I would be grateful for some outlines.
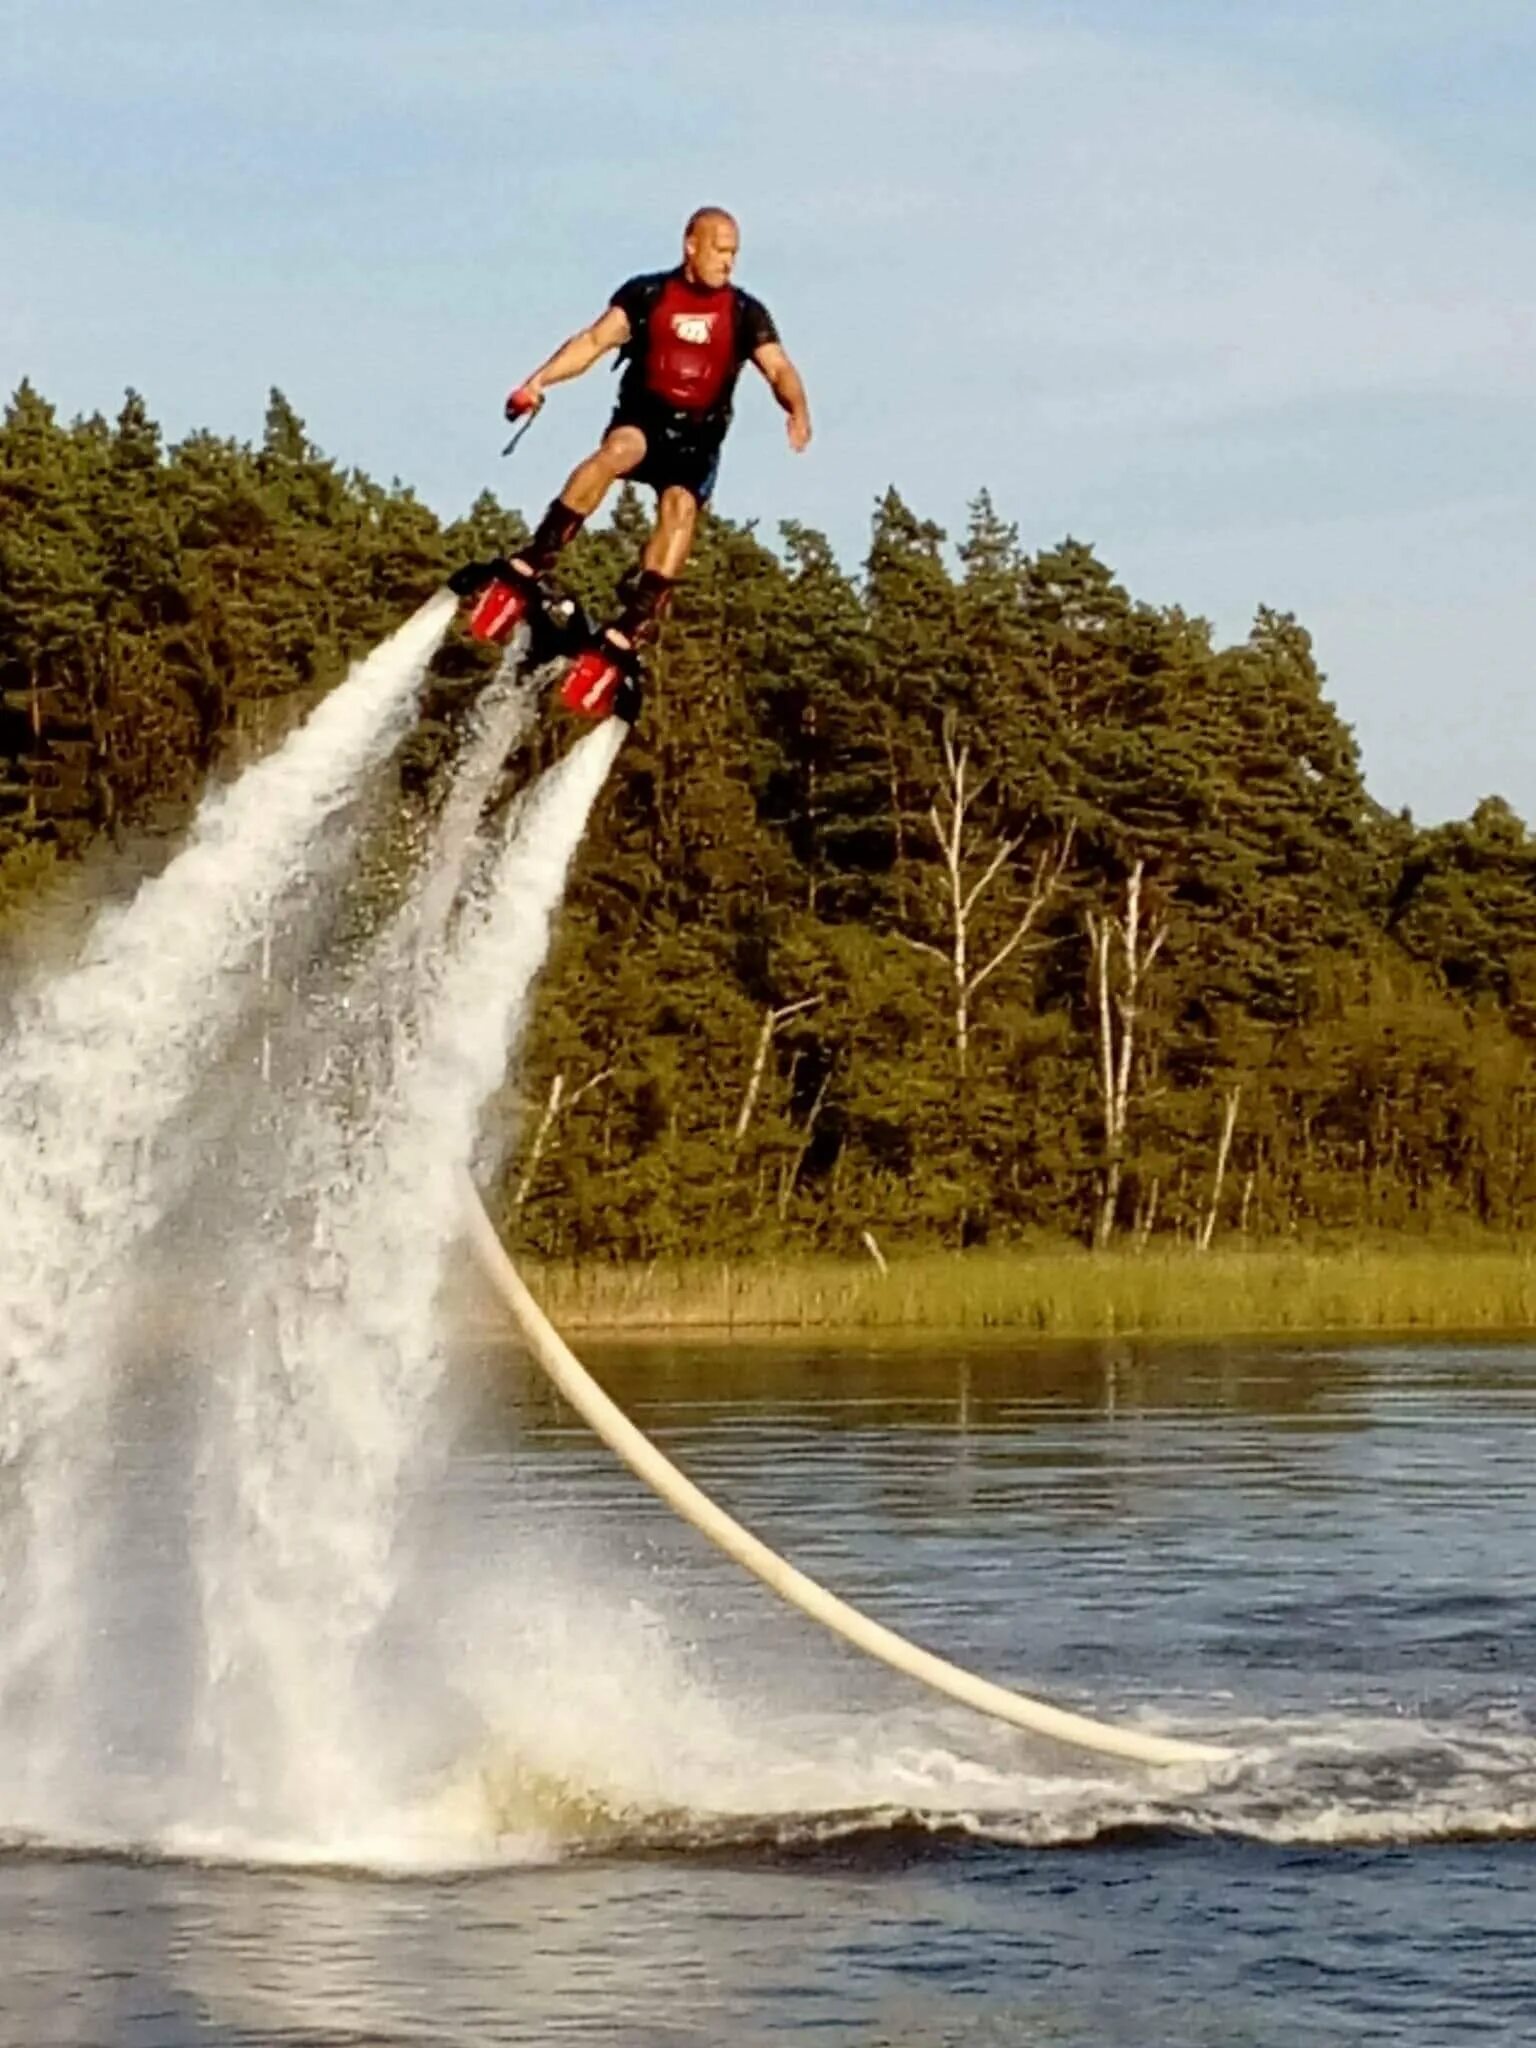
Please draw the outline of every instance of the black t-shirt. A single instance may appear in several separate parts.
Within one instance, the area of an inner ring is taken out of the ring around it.
[[[691,284],[681,269],[632,277],[615,292],[609,302],[626,313],[631,335],[623,353],[625,367],[619,403],[647,400],[693,416],[702,425],[723,426],[729,422],[733,392],[741,368],[761,347],[779,338],[768,308],[751,295],[730,284],[716,289]]]

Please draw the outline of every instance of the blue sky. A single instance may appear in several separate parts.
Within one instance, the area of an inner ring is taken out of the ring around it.
[[[1332,696],[1358,732],[1373,793],[1432,822],[1496,792],[1536,816],[1536,7],[1524,0],[794,0],[769,9],[729,0],[418,0],[0,0],[0,385],[28,375],[67,413],[112,408],[132,383],[167,427],[258,434],[268,385],[282,385],[326,450],[456,512],[485,484],[536,510],[601,426],[612,391],[603,371],[561,391],[512,465],[499,461],[501,396],[628,273],[672,261],[680,219],[700,199],[732,205],[744,223],[741,280],[769,301],[810,386],[819,438],[796,459],[764,389],[745,390],[718,498],[725,513],[822,525],[850,565],[862,556],[872,502],[889,483],[953,531],[983,484],[1033,548],[1072,532],[1093,542],[1137,596],[1202,613],[1237,638],[1260,601],[1294,610],[1314,632]]]

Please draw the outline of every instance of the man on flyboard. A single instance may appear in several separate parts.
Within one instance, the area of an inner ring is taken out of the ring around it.
[[[639,702],[639,650],[656,630],[690,553],[700,509],[713,490],[739,372],[749,360],[759,369],[785,413],[790,447],[805,450],[812,431],[804,386],[761,302],[730,283],[739,247],[739,227],[729,212],[708,206],[695,212],[686,225],[681,266],[668,272],[638,276],[621,286],[600,318],[568,340],[506,400],[507,418],[525,421],[542,405],[547,387],[578,376],[617,348],[624,366],[617,402],[601,446],[575,469],[525,547],[509,561],[468,565],[448,580],[461,595],[478,597],[470,628],[484,638],[502,639],[525,617],[535,635],[546,611],[542,579],[617,481],[626,478],[652,487],[657,496],[657,520],[638,569],[625,579],[619,618],[578,653],[561,689],[566,705],[597,717],[614,710],[632,718]]]

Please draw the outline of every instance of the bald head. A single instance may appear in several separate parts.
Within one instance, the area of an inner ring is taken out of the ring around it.
[[[739,231],[739,226],[734,217],[728,210],[714,206],[704,206],[695,210],[690,216],[685,227],[685,241],[693,237],[704,224],[712,222],[719,222]]]
[[[721,207],[701,207],[691,215],[685,227],[684,244],[684,272],[690,281],[710,289],[717,289],[729,282],[739,248],[739,228],[733,216]]]

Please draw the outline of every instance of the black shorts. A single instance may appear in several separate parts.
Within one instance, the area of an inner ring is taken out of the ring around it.
[[[606,429],[610,433],[620,427],[634,427],[646,437],[646,454],[627,480],[651,487],[658,495],[672,486],[690,490],[701,506],[707,502],[715,486],[728,420],[688,413],[641,395],[627,398],[622,395]]]

